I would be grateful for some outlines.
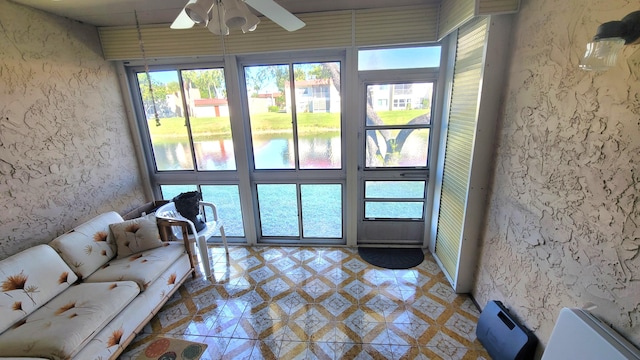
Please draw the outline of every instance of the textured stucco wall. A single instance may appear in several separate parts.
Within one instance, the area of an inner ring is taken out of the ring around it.
[[[48,242],[61,233],[99,213],[110,210],[123,212],[145,202],[116,73],[114,66],[103,60],[96,28],[11,3],[5,0],[0,0],[0,259],[36,244]]]
[[[639,7],[636,1],[526,0],[514,23],[511,60],[496,154],[495,171],[473,294],[482,307],[489,300],[502,300],[546,345],[561,307],[581,307],[591,302],[599,306],[593,312],[638,346],[640,341],[640,169],[640,46],[626,46],[616,68],[604,73],[592,73],[579,70],[578,63],[586,42],[593,36],[599,24],[620,18]]]
[[[525,0],[514,22],[511,57],[495,160],[495,170],[473,294],[482,307],[489,300],[502,300],[546,344],[561,307],[580,307],[590,302],[599,306],[594,312],[639,347],[640,343],[640,121],[640,46],[626,46],[616,69],[603,73],[592,73],[578,70],[578,62],[586,44],[601,23],[619,19],[631,11],[640,10],[637,1],[613,0]]]

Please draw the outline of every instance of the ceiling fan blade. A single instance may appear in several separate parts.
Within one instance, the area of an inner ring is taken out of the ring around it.
[[[184,7],[179,14],[173,22],[170,27],[172,29],[188,29],[193,27],[195,23],[190,18],[186,13]],[[185,6],[191,3],[195,3],[197,1],[195,0],[189,0],[189,1]]]
[[[295,31],[305,26],[305,23],[287,10],[272,0],[245,0],[246,3],[253,8],[258,11],[271,20],[288,31]]]

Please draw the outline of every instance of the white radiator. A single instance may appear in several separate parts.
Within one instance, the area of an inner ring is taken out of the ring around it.
[[[544,360],[565,360],[569,359],[592,360],[619,360],[640,359],[640,351],[608,326],[583,309],[563,308],[554,327],[549,341],[542,358]]]

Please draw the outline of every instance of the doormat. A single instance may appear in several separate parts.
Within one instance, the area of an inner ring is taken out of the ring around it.
[[[370,264],[380,267],[390,269],[405,269],[417,266],[424,260],[424,254],[421,248],[385,248],[359,247],[358,252],[361,258]]]
[[[207,344],[198,343],[185,340],[170,338],[158,337],[146,346],[145,350],[135,359],[138,360],[172,360],[176,359],[193,360],[199,360],[207,346]]]

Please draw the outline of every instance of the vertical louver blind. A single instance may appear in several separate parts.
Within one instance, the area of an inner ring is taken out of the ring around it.
[[[475,12],[475,0],[442,0],[440,8],[440,19],[438,28],[438,38],[441,39],[472,18]]]
[[[460,29],[458,35],[451,99],[447,131],[447,135],[440,205],[436,238],[436,255],[451,278],[455,280],[457,276],[458,261],[463,232],[463,228],[468,191],[473,148],[477,122],[478,108],[482,71],[485,39],[487,31],[487,18],[479,18],[472,21]]]
[[[499,14],[517,12],[519,9],[520,4],[520,0],[478,0],[478,10],[476,15],[482,15]]]
[[[438,26],[438,40],[440,40],[475,17],[485,15],[512,13],[519,11],[520,0],[442,0],[440,6],[440,18]]]

